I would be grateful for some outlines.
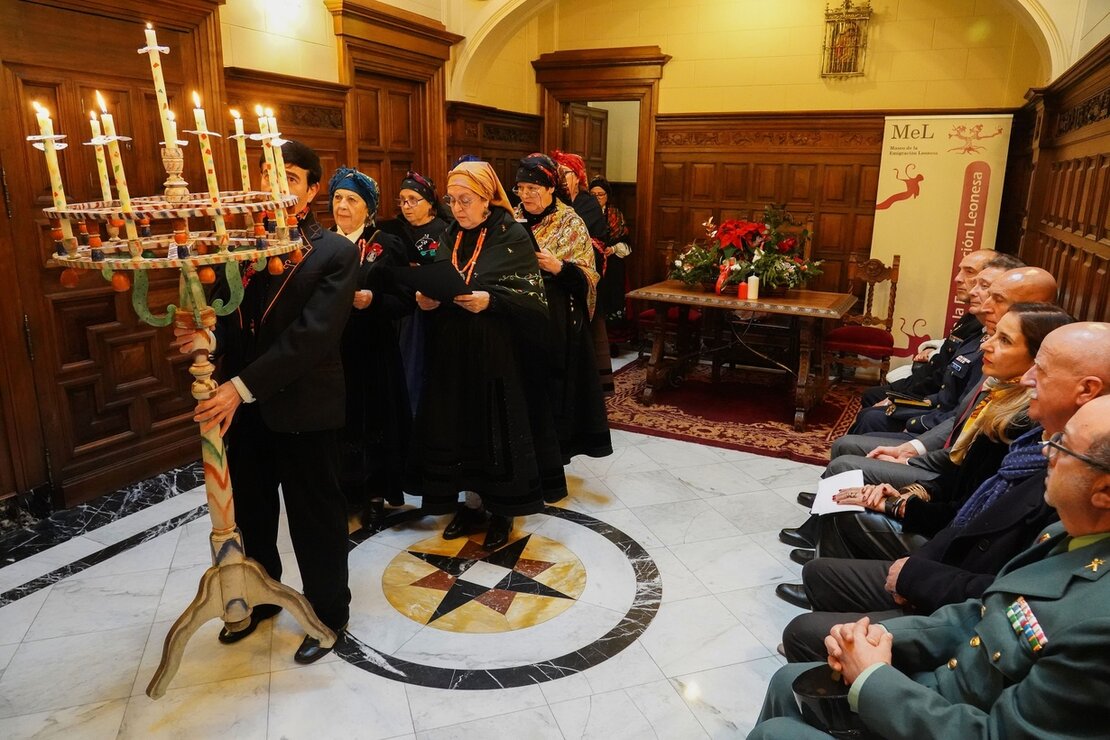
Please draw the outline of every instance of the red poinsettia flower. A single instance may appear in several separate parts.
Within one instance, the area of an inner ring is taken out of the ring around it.
[[[717,232],[717,237],[722,247],[733,246],[737,248],[750,245],[752,235],[761,232],[761,225],[753,222],[738,220],[730,220],[722,223]]]
[[[778,247],[779,252],[785,254],[789,253],[797,247],[798,241],[795,237],[788,237],[779,242]]]

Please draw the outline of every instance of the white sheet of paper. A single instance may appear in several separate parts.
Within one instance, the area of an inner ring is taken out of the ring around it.
[[[851,504],[839,504],[832,499],[833,495],[843,488],[859,487],[864,484],[862,470],[850,470],[828,478],[820,479],[815,500],[809,513],[818,515],[841,512],[860,511],[866,510],[863,506]]]

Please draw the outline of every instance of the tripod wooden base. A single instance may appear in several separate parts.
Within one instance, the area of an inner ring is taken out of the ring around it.
[[[177,671],[187,642],[200,626],[211,619],[220,618],[231,632],[249,627],[252,607],[262,604],[275,604],[289,611],[308,635],[318,640],[323,647],[332,647],[337,635],[319,620],[305,598],[294,590],[270,578],[258,563],[243,556],[241,541],[237,529],[232,536],[225,538],[212,534],[212,547],[217,564],[208,569],[201,579],[196,597],[171,627],[165,639],[161,661],[145,692],[152,699],[160,698]]]

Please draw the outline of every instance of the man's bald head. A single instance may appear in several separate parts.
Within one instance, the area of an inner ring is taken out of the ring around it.
[[[1057,328],[1046,336],[1037,352],[1033,365],[1024,375],[1022,383],[1032,389],[1029,412],[1050,433],[1059,432],[1077,409],[1096,398],[1110,394],[1110,322],[1076,322]]]
[[[1013,303],[1024,302],[1036,302],[1055,303],[1057,288],[1055,278],[1048,272],[1040,268],[1027,266],[1006,271],[993,281],[982,304],[982,311],[980,318],[990,332]]]
[[[975,278],[979,273],[997,254],[994,250],[983,249],[970,252],[960,260],[954,281],[956,289],[956,300],[963,303],[968,303],[970,292],[974,286]]]

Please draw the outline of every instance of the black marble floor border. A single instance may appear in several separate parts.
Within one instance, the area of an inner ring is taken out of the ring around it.
[[[75,507],[55,512],[48,517],[31,525],[19,528],[0,536],[0,567],[12,564],[76,537],[80,536],[204,484],[203,466],[197,461],[162,473]]]
[[[166,521],[103,548],[97,551],[0,594],[0,607],[21,599],[43,588],[109,559],[136,546],[169,532],[183,525],[207,515],[208,511],[207,503],[178,515]]]
[[[480,690],[512,688],[542,683],[577,674],[618,654],[642,635],[658,612],[662,595],[662,581],[657,565],[644,548],[629,536],[612,525],[582,513],[549,506],[544,509],[545,514],[584,526],[604,537],[624,553],[632,567],[636,578],[635,596],[629,610],[608,633],[586,646],[555,658],[531,664],[492,669],[460,669],[425,665],[393,657],[376,650],[348,632],[343,635],[336,647],[335,653],[348,663],[374,674],[397,681],[433,688],[464,690]]]

